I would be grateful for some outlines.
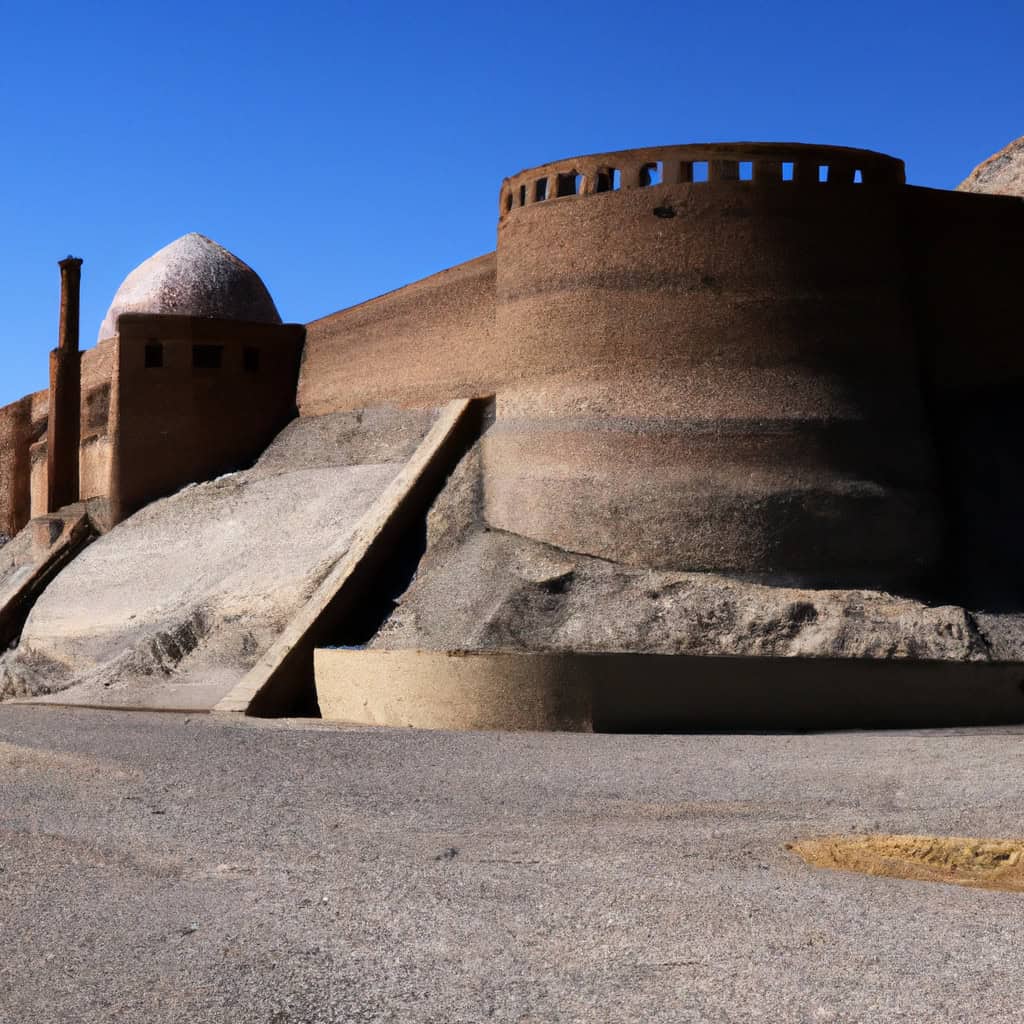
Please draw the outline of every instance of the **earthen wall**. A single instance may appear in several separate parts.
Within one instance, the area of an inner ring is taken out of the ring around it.
[[[308,324],[298,399],[301,415],[314,415],[384,403],[431,407],[456,397],[469,397],[493,392],[506,373],[503,349],[496,334],[494,301],[495,259],[493,252],[370,301]]]
[[[301,325],[276,325],[176,316],[131,314],[120,317],[110,415],[110,518],[115,523],[151,501],[194,481],[208,479],[251,463],[295,414],[295,395],[304,329]]]
[[[1019,406],[1024,386],[1024,344],[1021,337],[1021,281],[1024,276],[1024,201],[1016,198],[924,189],[907,190],[912,223],[916,326],[924,358],[924,382],[942,465],[943,498],[949,511],[949,593],[979,608],[997,609],[1022,607],[1024,571],[1024,453]]]
[[[31,509],[31,445],[46,432],[48,391],[41,391],[25,397],[0,409],[0,533],[13,537],[28,521]]]

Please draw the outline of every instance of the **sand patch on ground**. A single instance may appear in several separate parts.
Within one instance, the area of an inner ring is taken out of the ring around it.
[[[1016,840],[916,835],[868,835],[847,837],[830,837],[798,841],[787,846],[811,866],[892,878],[939,882],[981,888],[1024,893],[1024,840]]]

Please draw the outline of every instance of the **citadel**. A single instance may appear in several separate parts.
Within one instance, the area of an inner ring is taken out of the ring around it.
[[[0,535],[0,642],[0,699],[248,713],[307,713],[372,724],[576,729],[732,725],[941,724],[1024,720],[1020,683],[1024,491],[1017,396],[1024,372],[1016,297],[1024,265],[1024,206],[1019,198],[911,186],[901,160],[866,150],[776,143],[730,143],[631,150],[561,160],[509,176],[499,187],[496,251],[309,324],[284,324],[257,273],[206,237],[186,234],[132,271],[114,297],[94,348],[79,352],[79,259],[61,261],[60,342],[50,358],[50,388],[0,409]],[[824,693],[811,682],[826,661],[837,682]]]

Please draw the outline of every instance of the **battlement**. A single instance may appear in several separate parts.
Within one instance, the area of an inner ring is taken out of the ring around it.
[[[499,217],[503,219],[521,208],[554,199],[596,195],[603,192],[667,185],[712,183],[748,186],[791,184],[795,186],[838,185],[900,186],[906,183],[904,161],[871,150],[789,143],[746,143],[742,142],[681,145],[629,150],[569,158],[519,172],[503,181],[500,192]]]

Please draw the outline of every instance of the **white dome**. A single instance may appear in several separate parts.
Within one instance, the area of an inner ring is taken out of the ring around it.
[[[118,316],[125,313],[173,314],[280,324],[281,320],[274,303],[260,277],[247,265],[217,243],[199,233],[189,233],[166,246],[137,267],[127,276],[117,291],[99,330],[98,341],[116,334]]]

